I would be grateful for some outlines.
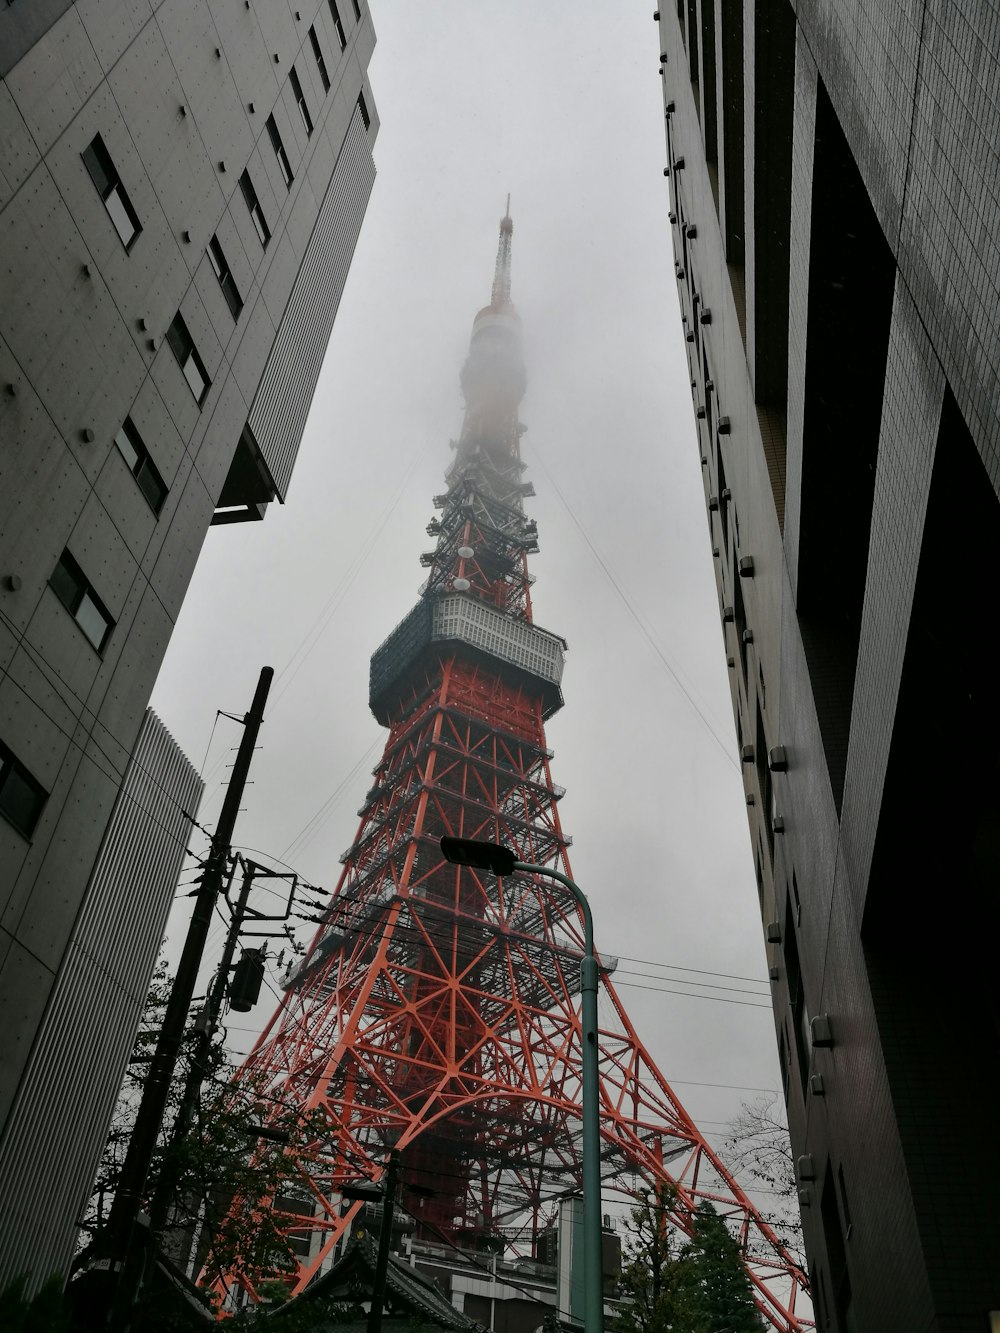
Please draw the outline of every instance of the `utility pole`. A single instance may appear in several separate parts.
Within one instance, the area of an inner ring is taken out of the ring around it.
[[[387,1167],[382,1186],[382,1213],[376,1266],[367,1329],[367,1333],[380,1333],[386,1284],[389,1254],[392,1236],[397,1185],[400,1163],[400,1153],[394,1149],[389,1154]]]
[[[262,669],[253,702],[243,721],[245,727],[197,896],[182,954],[149,1071],[109,1219],[107,1234],[102,1250],[109,1260],[110,1309],[107,1324],[112,1333],[125,1333],[130,1328],[134,1304],[143,1277],[145,1240],[138,1222],[142,1195],[165,1109],[216,901],[223,888],[224,877],[235,825],[274,672],[270,666]]]
[[[282,921],[290,915],[298,885],[298,876],[293,874],[288,903],[282,916],[248,910],[250,892],[256,877],[288,879],[288,875],[271,871],[239,855],[238,859],[243,871],[241,887],[231,911],[231,919],[221,959],[197,1024],[198,1033],[184,1090],[164,1156],[162,1168],[150,1206],[150,1230],[157,1241],[163,1232],[176,1191],[180,1171],[177,1149],[190,1130],[196,1113],[203,1084],[209,1073],[211,1047],[219,1017],[225,1001],[236,948],[247,916],[253,921]],[[269,935],[273,932],[248,931],[255,936]]]
[[[243,878],[220,963],[200,1018],[199,1029],[184,1090],[164,1156],[161,1170],[150,1206],[150,1230],[157,1244],[166,1223],[176,1189],[180,1171],[178,1147],[191,1128],[204,1080],[208,1074],[211,1045],[216,1023],[224,1002],[231,965],[254,877],[254,864],[243,863]]]

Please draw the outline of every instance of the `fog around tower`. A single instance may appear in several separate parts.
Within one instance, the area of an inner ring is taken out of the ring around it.
[[[261,664],[279,673],[236,833],[241,845],[287,861],[314,883],[333,888],[384,735],[367,710],[369,656],[411,607],[424,575],[419,559],[462,420],[461,376],[473,316],[491,300],[498,227],[510,191],[513,222],[512,298],[522,322],[527,388],[521,407],[524,458],[537,495],[524,503],[539,529],[540,554],[531,560],[535,619],[568,640],[564,708],[547,726],[575,876],[592,898],[599,950],[621,957],[618,983],[639,1033],[707,1138],[717,1143],[740,1102],[778,1083],[772,1019],[764,983],[767,976],[712,578],[710,549],[669,242],[656,38],[650,7],[513,0],[496,9],[443,0],[432,6],[378,0],[372,11],[379,42],[370,72],[382,125],[375,149],[378,175],[287,501],[270,509],[265,523],[211,529],[152,703],[209,783],[200,822],[213,824],[238,731],[215,711],[245,712]],[[689,981],[732,987],[695,1000]],[[266,1018],[274,998],[266,995],[245,1026]],[[230,1035],[246,1050],[253,1035],[233,1025]],[[632,959],[701,970],[680,973]]]

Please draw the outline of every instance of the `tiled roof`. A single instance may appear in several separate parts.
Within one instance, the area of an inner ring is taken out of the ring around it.
[[[395,1311],[402,1309],[432,1324],[461,1333],[480,1333],[481,1325],[455,1308],[437,1286],[410,1266],[390,1256],[386,1276],[386,1304]],[[365,1300],[370,1299],[377,1256],[377,1243],[375,1237],[366,1232],[358,1231],[354,1235],[340,1260],[285,1309],[299,1308],[299,1302],[323,1299]],[[275,1312],[275,1318],[280,1319],[280,1312]]]

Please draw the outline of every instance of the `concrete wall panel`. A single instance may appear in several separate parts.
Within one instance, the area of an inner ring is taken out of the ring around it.
[[[227,376],[195,460],[195,466],[209,496],[215,504],[220,494],[248,414],[249,406],[234,377]]]
[[[193,469],[187,480],[179,501],[177,515],[168,536],[162,546],[149,582],[172,619],[176,620],[214,510],[214,497],[209,495],[199,474]]]
[[[0,85],[0,209],[4,208],[13,194],[23,183],[40,160],[40,155],[19,109],[7,84],[3,81]]]
[[[104,72],[108,74],[151,19],[154,7],[149,0],[75,0],[76,10]]]
[[[6,1038],[0,1047],[0,1127],[6,1121],[37,1030],[43,1014],[51,985],[51,972],[21,944],[13,940],[5,958],[0,976],[0,1018]]]
[[[255,392],[272,346],[276,326],[259,291],[255,289],[250,295],[252,302],[251,314],[241,337],[232,362],[233,375],[244,397],[249,401]]]
[[[130,555],[119,526],[105,508],[96,494],[91,493],[70,535],[67,545],[110,614],[116,620],[121,616],[129,590],[134,582],[138,567],[138,561]]]
[[[103,71],[75,6],[62,15],[50,31],[46,41],[33,47],[6,77],[8,86],[40,153],[47,153],[76,114],[101,83]]]
[[[243,6],[235,6],[227,0],[210,0],[210,8],[216,32],[220,38],[229,70],[254,133],[258,132],[278,95],[279,84],[272,55],[267,51],[255,9],[246,10]],[[252,102],[255,109],[251,114],[248,107]]]

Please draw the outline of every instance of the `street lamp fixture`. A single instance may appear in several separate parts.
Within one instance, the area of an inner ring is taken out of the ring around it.
[[[581,909],[584,923],[584,952],[581,962],[582,1090],[584,1230],[584,1333],[603,1333],[604,1310],[599,1102],[599,1054],[597,1013],[598,965],[594,947],[593,920],[589,903],[577,883],[554,868],[519,861],[512,850],[493,842],[447,837],[440,838],[441,851],[448,862],[505,876],[517,872],[544,876],[555,880],[567,888]]]

